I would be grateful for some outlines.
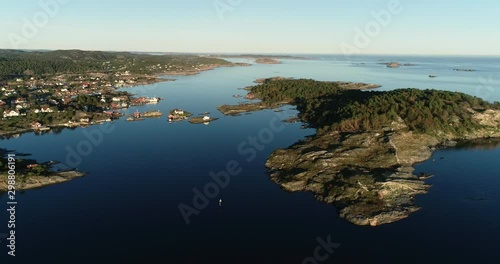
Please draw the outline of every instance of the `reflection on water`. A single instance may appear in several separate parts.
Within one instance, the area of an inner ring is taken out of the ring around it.
[[[500,147],[500,138],[488,138],[490,139],[485,139],[469,140],[459,141],[457,145],[453,148],[460,149],[465,149],[486,150],[491,150]]]

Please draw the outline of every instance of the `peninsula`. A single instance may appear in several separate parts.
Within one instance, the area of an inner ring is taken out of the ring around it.
[[[334,82],[320,82],[311,80],[267,79],[261,84],[248,88],[249,92],[258,100],[260,109],[271,108],[284,103],[295,105],[300,112],[299,118],[317,129],[317,134],[295,144],[287,149],[280,149],[273,152],[266,163],[271,179],[287,191],[308,191],[314,193],[318,200],[332,204],[338,209],[340,216],[357,225],[377,226],[394,222],[405,218],[420,208],[414,203],[415,195],[426,194],[430,186],[424,182],[430,176],[425,174],[415,175],[413,165],[428,159],[435,148],[453,146],[458,141],[500,137],[500,103],[489,103],[478,98],[461,93],[435,90],[402,89],[384,92],[376,91],[360,91],[375,85]],[[225,106],[226,114],[245,111],[238,106]]]

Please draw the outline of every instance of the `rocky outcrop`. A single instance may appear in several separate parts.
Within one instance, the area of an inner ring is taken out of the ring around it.
[[[402,66],[415,66],[414,64],[408,63],[402,64],[398,62],[391,62],[387,63],[381,63],[387,66],[385,67],[392,68],[398,68]]]
[[[210,117],[206,118],[204,117],[194,117],[190,119],[189,122],[193,124],[207,124],[214,121],[218,120],[218,118],[214,118]]]
[[[276,150],[269,158],[266,164],[272,180],[288,191],[312,191],[318,200],[335,205],[338,209],[340,216],[357,225],[369,225],[374,226],[391,223],[405,218],[420,208],[413,201],[416,195],[427,193],[430,186],[423,181],[429,177],[415,175],[413,165],[429,159],[435,147],[444,147],[443,142],[452,142],[453,136],[445,135],[441,137],[426,135],[409,131],[403,121],[392,122],[391,126],[379,131],[366,131],[354,133],[341,133],[332,131],[318,135],[298,143],[287,149]],[[476,120],[487,127],[467,134],[464,138],[469,139],[493,137],[500,137],[500,110],[489,110],[475,115]]]
[[[164,114],[158,110],[159,111],[155,111],[145,112],[142,114],[140,115],[143,117],[160,117]]]
[[[62,172],[56,172],[51,175],[45,176],[31,176],[17,175],[15,184],[16,190],[25,190],[43,187],[54,184],[66,182],[83,176],[85,175],[85,173],[76,171],[66,171]],[[2,174],[0,177],[0,192],[8,192],[8,175]]]
[[[391,63],[387,63],[387,67],[390,68],[398,68],[402,65],[400,63],[396,62],[389,62]]]

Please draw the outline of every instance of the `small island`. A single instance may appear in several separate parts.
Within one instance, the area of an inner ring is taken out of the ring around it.
[[[255,61],[256,63],[261,64],[281,64],[281,60],[280,62],[278,59],[267,57],[269,58],[257,58]]]
[[[400,63],[396,62],[389,62],[391,63],[386,63],[386,67],[391,68],[398,68],[402,65]]]
[[[16,153],[4,149],[0,149],[0,193],[7,192],[9,184],[8,183],[8,154],[15,154],[15,168],[16,176],[15,185],[16,190],[25,190],[43,187],[54,184],[61,183],[85,176],[86,173],[75,170],[54,171],[52,167],[59,162],[52,161],[41,163],[31,159],[23,158],[30,155]]]
[[[247,90],[261,100],[259,108],[270,108],[285,102],[296,106],[301,120],[317,130],[316,135],[301,141],[286,149],[278,149],[271,154],[266,163],[271,179],[288,192],[304,191],[312,192],[318,200],[332,204],[338,208],[340,216],[354,224],[374,226],[396,222],[421,209],[414,202],[414,196],[427,193],[430,187],[425,181],[430,175],[423,173],[415,175],[413,166],[430,158],[434,149],[454,146],[459,142],[500,137],[500,102],[489,103],[479,98],[461,93],[435,90],[401,89],[390,91],[360,91],[374,85],[304,80],[268,80]]]
[[[387,63],[379,63],[385,65],[387,66],[385,67],[392,68],[400,68],[402,66],[407,66],[405,67],[411,66],[415,66],[414,64],[408,63],[402,64],[398,62],[391,62]]]
[[[163,113],[161,111],[157,110],[158,111],[148,111],[141,114],[142,117],[149,118],[157,118],[163,116]]]
[[[466,72],[473,72],[477,71],[475,69],[463,68],[457,68],[453,69],[453,71]]]
[[[185,111],[181,109],[174,109],[172,110],[171,110],[169,115],[168,118],[169,122],[174,122],[186,120],[193,115],[189,112]]]
[[[206,125],[210,123],[211,122],[218,120],[218,118],[213,118],[207,115],[206,115],[202,117],[194,117],[189,120],[190,123],[195,124],[204,124]]]
[[[146,119],[144,118],[158,118],[164,115],[163,114],[163,113],[158,110],[156,111],[146,111],[148,112],[141,113],[137,111],[130,115],[129,116],[129,117],[125,120],[129,122],[134,121],[141,121]]]

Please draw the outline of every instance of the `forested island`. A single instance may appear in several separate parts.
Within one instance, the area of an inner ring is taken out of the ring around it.
[[[142,104],[158,103],[159,98],[136,97],[130,93],[117,91],[118,88],[163,82],[170,80],[159,77],[163,75],[189,75],[223,66],[238,66],[243,65],[212,57],[191,55],[153,55],[124,52],[83,51],[77,50],[36,51],[0,50],[0,113],[2,120],[0,124],[0,136],[7,136],[30,131],[44,131],[55,127],[87,125],[110,121],[121,116],[116,110]]]
[[[355,224],[375,226],[394,222],[405,218],[420,208],[414,204],[414,196],[426,193],[430,187],[425,181],[429,176],[425,174],[415,175],[413,165],[428,159],[435,148],[453,146],[459,141],[500,137],[500,102],[489,103],[479,98],[461,93],[435,90],[401,89],[390,91],[360,91],[373,85],[336,82],[320,82],[311,80],[274,78],[263,80],[262,84],[247,88],[252,97],[261,101],[257,103],[261,109],[275,107],[285,103],[295,105],[300,112],[299,118],[317,129],[317,134],[293,145],[287,149],[280,149],[273,152],[266,163],[271,179],[288,191],[311,191],[317,199],[335,205],[339,211],[340,216]],[[234,107],[228,114],[235,113],[240,106],[223,106],[225,110]]]
[[[279,64],[282,62],[277,59],[272,58],[268,58],[264,57],[265,58],[259,58],[255,60],[256,63],[261,64]]]
[[[254,80],[261,85],[254,86],[243,88],[249,92],[245,98],[248,99],[260,99],[259,102],[239,104],[237,105],[222,105],[218,107],[219,111],[226,115],[238,115],[242,113],[260,110],[277,108],[285,104],[294,103],[295,100],[307,97],[320,97],[334,92],[340,90],[350,90],[354,89],[359,90],[371,89],[380,87],[379,85],[373,84],[342,82],[322,82],[304,79],[296,80],[288,78],[276,77],[265,79],[265,78]]]

